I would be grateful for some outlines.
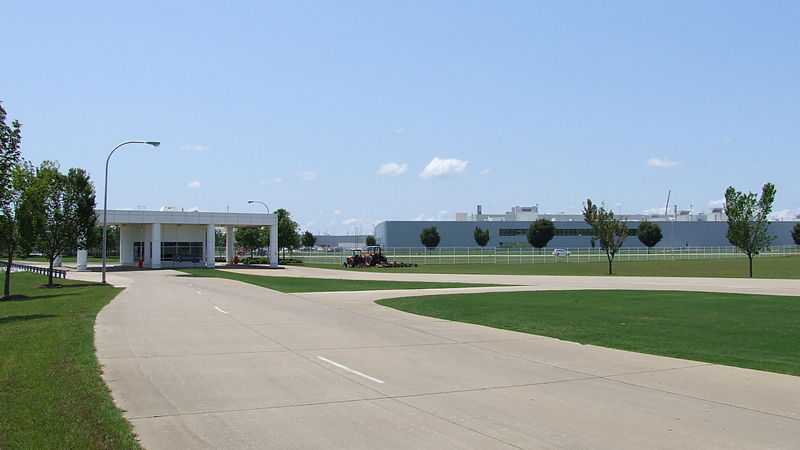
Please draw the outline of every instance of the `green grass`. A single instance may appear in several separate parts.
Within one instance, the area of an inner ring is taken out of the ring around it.
[[[668,291],[549,291],[446,295],[380,300],[379,304],[416,314],[553,337],[576,342],[639,352],[790,374],[800,376],[800,297]]]
[[[606,262],[571,262],[567,263],[524,264],[441,264],[421,265],[417,267],[390,269],[352,269],[335,265],[313,264],[302,264],[306,267],[325,268],[337,270],[386,271],[390,270],[402,273],[476,274],[539,275],[594,275],[598,276],[607,275],[608,266]],[[655,276],[744,278],[748,277],[748,262],[746,258],[732,258],[730,259],[709,259],[662,261],[614,262],[613,267],[615,276]],[[754,263],[754,277],[774,279],[800,279],[800,257],[773,257],[755,258]]]
[[[14,273],[12,277],[12,294],[24,294],[29,298],[10,301],[0,301],[0,413],[0,448],[139,448],[130,425],[115,406],[101,377],[93,342],[93,330],[96,313],[121,291],[112,287],[58,279],[65,287],[56,289],[41,289],[36,287],[47,282],[46,277],[29,273]],[[0,273],[0,281],[6,276]]]
[[[493,284],[479,284],[432,282],[414,282],[392,281],[328,279],[250,275],[227,271],[223,269],[215,269],[187,268],[180,271],[196,276],[224,278],[244,282],[282,292],[289,293],[312,292],[349,291],[415,289],[460,288],[471,287],[498,286]]]
[[[24,264],[28,262],[49,262],[49,259],[46,257],[40,257],[36,257],[20,258],[15,258],[14,261],[16,263]],[[68,256],[66,257],[62,257],[62,262],[66,262],[73,263],[77,262],[77,256]],[[98,257],[88,257],[87,262],[93,263],[97,263],[102,262],[102,258]],[[119,256],[114,256],[107,259],[112,262],[119,262]]]

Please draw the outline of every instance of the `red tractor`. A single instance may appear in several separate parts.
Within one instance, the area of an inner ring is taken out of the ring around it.
[[[361,267],[359,268],[370,267],[386,268],[389,267],[416,267],[416,264],[410,264],[399,262],[394,262],[390,263],[386,257],[382,252],[382,248],[379,246],[368,246],[365,254],[363,250],[358,248],[352,250],[353,255],[348,257],[343,263],[343,267]]]

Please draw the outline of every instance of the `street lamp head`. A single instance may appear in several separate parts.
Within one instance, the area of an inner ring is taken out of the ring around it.
[[[251,200],[247,202],[249,203],[250,204],[254,203],[255,202]]]
[[[148,141],[144,143],[154,146],[152,147],[158,147],[160,146],[160,142],[156,141]]]

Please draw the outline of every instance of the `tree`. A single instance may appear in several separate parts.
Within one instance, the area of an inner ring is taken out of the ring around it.
[[[546,246],[549,241],[554,237],[555,231],[555,226],[552,220],[541,218],[531,224],[527,232],[527,240],[532,246],[540,249]]]
[[[595,239],[599,241],[601,249],[605,251],[608,259],[609,275],[613,273],[612,268],[613,260],[616,254],[619,250],[628,234],[628,228],[626,223],[617,219],[612,211],[608,210],[603,207],[598,208],[589,198],[584,205],[583,213],[585,222],[592,227],[592,233]]]
[[[12,121],[10,125],[6,123],[7,114],[0,101],[0,249],[7,259],[7,269],[5,273],[4,288],[4,297],[10,297],[11,267],[14,255],[18,252],[21,241],[18,213],[23,190],[21,190],[19,175],[20,160],[21,126],[17,120]]]
[[[304,247],[313,247],[318,239],[309,231],[305,231],[302,236],[301,242]]]
[[[663,237],[660,226],[657,224],[647,221],[640,222],[637,232],[637,236],[641,243],[648,247],[648,250],[657,244]]]
[[[791,234],[792,238],[796,245],[800,245],[800,222],[798,222],[793,228]]]
[[[420,234],[420,240],[423,245],[429,249],[435,248],[439,244],[440,240],[440,236],[438,231],[435,226],[431,226],[423,229]]]
[[[82,169],[70,169],[66,175],[62,174],[57,163],[45,160],[37,169],[32,183],[29,188],[30,193],[27,197],[33,212],[29,216],[30,220],[26,223],[26,227],[33,235],[36,248],[49,259],[48,286],[53,286],[53,268],[55,259],[65,254],[72,253],[79,248],[87,248],[92,238],[92,233],[96,224],[95,203],[95,192],[88,174]]]
[[[368,246],[375,246],[378,244],[374,235],[367,235],[365,239],[365,244]]]
[[[477,244],[481,247],[486,246],[490,239],[489,229],[484,230],[476,226],[474,230],[474,239]]]
[[[218,247],[226,247],[227,245],[227,232],[219,229],[215,229],[215,246]]]
[[[762,188],[762,194],[759,199],[755,193],[744,194],[731,187],[726,190],[724,210],[728,218],[728,226],[727,237],[730,243],[738,248],[748,256],[749,262],[749,276],[753,277],[752,263],[753,257],[768,246],[777,237],[769,234],[768,216],[771,211],[776,191],[775,187],[770,183],[765,183]]]
[[[275,213],[278,217],[278,245],[284,252],[284,259],[286,250],[287,248],[290,252],[299,246],[300,239],[297,230],[298,224],[292,220],[290,214],[287,210],[281,208],[275,211]]]
[[[235,238],[236,246],[244,248],[249,250],[252,257],[255,250],[259,248],[265,247],[267,243],[264,230],[260,227],[245,227],[241,228],[238,228],[235,233]]]

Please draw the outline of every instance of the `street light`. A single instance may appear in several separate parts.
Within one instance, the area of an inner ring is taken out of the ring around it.
[[[252,200],[248,201],[249,204],[256,203],[262,204],[266,209],[268,214],[270,213],[268,206],[263,202],[259,201],[255,201]]]
[[[102,248],[102,283],[106,285],[106,271],[107,249],[107,198],[108,176],[108,169],[110,158],[118,148],[128,144],[146,144],[155,147],[159,146],[161,142],[153,141],[125,141],[116,146],[110,153],[107,158],[105,166],[104,202],[103,219]]]

